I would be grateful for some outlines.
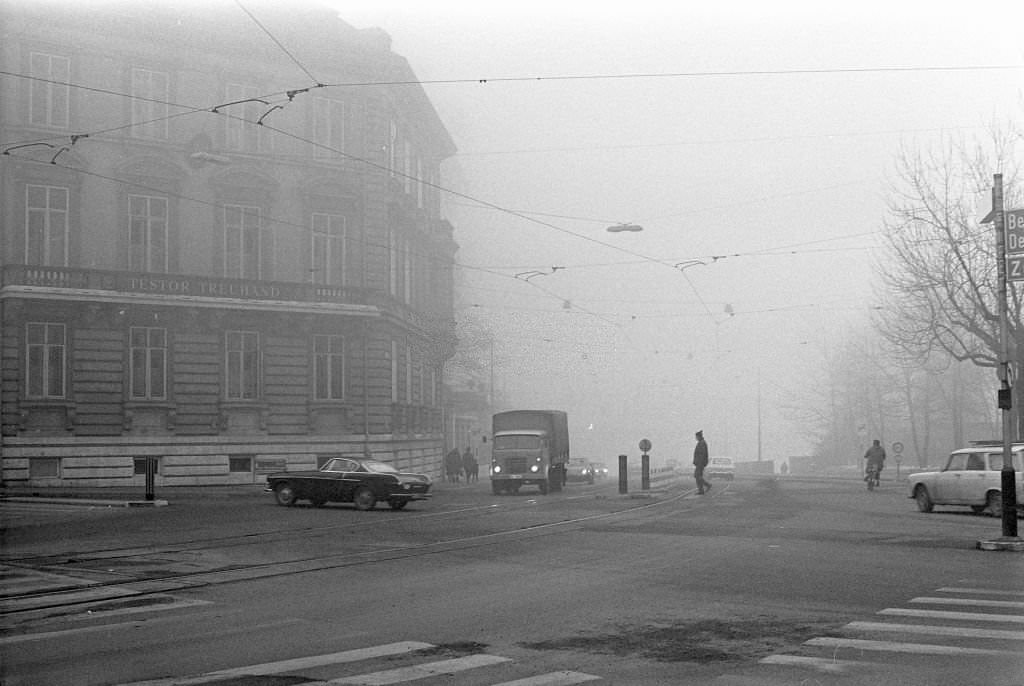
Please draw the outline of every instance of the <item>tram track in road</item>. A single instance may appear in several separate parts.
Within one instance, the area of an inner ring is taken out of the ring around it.
[[[54,612],[96,603],[98,597],[106,603],[158,596],[191,589],[420,557],[503,544],[508,542],[559,534],[591,523],[618,518],[622,521],[660,516],[669,507],[676,506],[687,492],[649,500],[622,500],[619,508],[577,516],[560,514],[554,517],[549,514],[536,521],[495,528],[488,531],[417,543],[401,544],[360,551],[348,550],[315,554],[285,559],[138,577],[119,575],[115,578],[97,578],[69,587],[8,594],[0,598],[0,627],[8,626],[20,616],[41,611]],[[216,537],[165,546],[130,546],[77,553],[80,558],[105,562],[175,554],[183,551],[214,550],[242,545],[273,546],[276,540],[307,535],[312,531],[334,535],[359,528],[364,534],[368,527],[362,522]],[[489,504],[415,515],[418,521],[433,521],[446,517],[478,521],[482,512],[500,511],[504,504]],[[67,555],[27,557],[3,560],[8,565],[52,571],[55,566],[63,569]],[[512,505],[515,512],[548,510],[563,500],[532,499]],[[376,533],[398,524],[413,521],[409,516],[383,521],[372,527]],[[68,576],[82,570],[67,570]]]

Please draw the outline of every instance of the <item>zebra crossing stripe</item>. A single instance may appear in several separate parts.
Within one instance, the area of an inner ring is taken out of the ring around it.
[[[276,674],[335,664],[354,662],[380,657],[392,656],[436,647],[432,644],[410,641],[405,641],[365,648],[267,663],[217,671],[189,678],[164,678],[141,682],[132,682],[121,686],[198,686],[232,677],[259,676]]]
[[[1011,615],[932,610],[904,608],[887,608],[882,610],[877,614],[939,619],[980,621],[1024,624],[1024,615]]]
[[[937,592],[942,592],[966,594],[979,594],[1018,597],[1024,597],[1024,591],[976,588],[944,587],[936,589]]]
[[[909,643],[830,637],[820,637],[806,641],[805,645],[833,648],[846,648],[869,651],[908,653],[931,655],[951,655],[1020,656],[1020,651],[1011,651],[926,644]]]
[[[957,605],[966,605],[984,607],[996,607],[1018,609],[1024,609],[1024,602],[1016,601],[991,600],[983,599],[958,598],[918,597],[910,600],[911,603],[928,604]]]
[[[832,658],[822,658],[780,654],[766,656],[759,661],[762,664],[770,664],[810,668],[829,673],[845,673],[856,667],[865,667],[868,663],[854,661],[840,660]]]
[[[574,684],[578,684],[601,679],[602,678],[597,676],[573,671],[561,671],[494,684],[493,686],[570,686]]]
[[[330,686],[386,686],[435,676],[453,674],[457,672],[511,661],[511,658],[486,654],[476,654],[462,657],[389,670],[369,673],[327,681]]]
[[[895,624],[876,622],[855,621],[845,625],[844,629],[860,631],[913,633],[925,635],[948,636],[958,637],[1024,641],[1024,631],[1017,631],[929,625]]]

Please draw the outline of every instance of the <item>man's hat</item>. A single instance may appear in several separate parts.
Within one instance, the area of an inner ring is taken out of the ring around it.
[[[703,434],[702,430],[698,430],[696,433],[696,436],[703,436]]]

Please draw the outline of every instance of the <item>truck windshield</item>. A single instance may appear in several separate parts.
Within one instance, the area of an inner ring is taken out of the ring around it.
[[[493,443],[493,450],[507,450],[524,449],[535,450],[541,447],[540,439],[538,436],[522,435],[509,435],[505,436],[495,436]]]

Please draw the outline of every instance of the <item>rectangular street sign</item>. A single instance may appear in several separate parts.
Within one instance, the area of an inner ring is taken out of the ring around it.
[[[1007,281],[1024,281],[1024,254],[1007,257]]]
[[[1013,254],[1024,253],[1024,209],[1007,210],[1005,214],[1006,251],[1008,255]]]

